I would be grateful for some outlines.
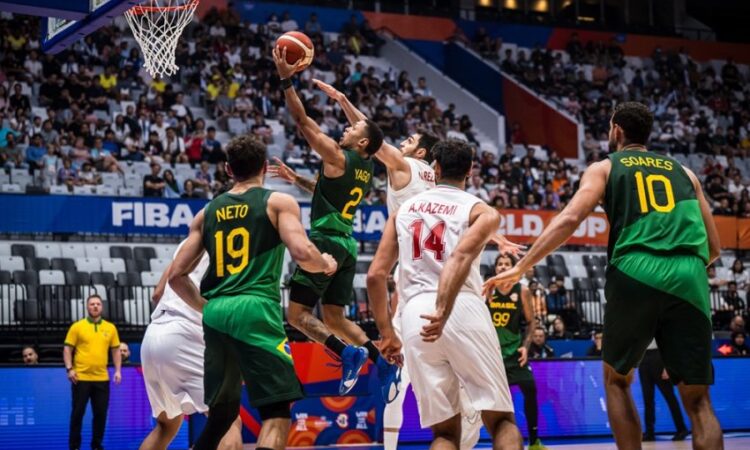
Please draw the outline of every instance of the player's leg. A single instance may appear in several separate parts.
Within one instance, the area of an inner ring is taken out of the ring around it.
[[[693,437],[692,441],[694,450],[723,450],[723,434],[719,423],[716,417],[711,404],[708,385],[687,385],[681,382],[678,386],[684,406],[692,424],[693,428]]]
[[[537,390],[535,382],[533,378],[522,380],[518,384],[524,398],[524,410],[526,418],[530,446],[537,446],[538,448],[542,448],[538,440],[538,413]]]
[[[431,429],[433,433],[433,440],[430,447],[431,450],[458,450],[460,445],[461,427],[461,414],[456,414],[456,415],[447,420],[431,426]]]
[[[350,253],[342,251],[337,273],[331,278],[330,282],[322,296],[322,310],[324,322],[328,328],[351,343],[366,349],[368,358],[376,365],[382,394],[386,403],[392,401],[391,392],[395,393],[394,385],[398,383],[398,368],[394,365],[388,363],[380,354],[379,350],[360,327],[346,317],[346,310],[351,307],[352,295],[352,288],[356,271],[356,257]],[[341,249],[345,248],[336,244],[331,245]]]
[[[209,407],[208,417],[204,430],[195,442],[194,450],[215,450],[220,442],[235,420],[239,412],[242,383],[241,373],[238,362],[238,357],[231,346],[228,336],[208,325],[206,321],[211,312],[208,306],[213,306],[210,301],[204,310],[204,338],[205,342],[204,367],[204,376],[205,402]]]
[[[662,299],[663,314],[660,319],[656,338],[664,364],[672,382],[677,383],[683,402],[683,406],[693,426],[693,449],[723,449],[722,431],[712,408],[709,395],[709,387],[714,381],[712,358],[712,326],[708,311],[702,311],[692,304],[681,298],[665,295]],[[708,308],[708,300],[704,304]],[[705,294],[701,291],[699,295]]]
[[[523,438],[515,422],[515,418],[513,412],[490,411],[482,411],[482,420],[490,435],[492,440],[492,448],[495,450],[523,450]]]
[[[504,367],[496,332],[482,298],[462,294],[456,302],[450,320],[446,323],[440,343],[444,348],[451,366],[463,387],[467,405],[462,406],[463,411],[481,411],[483,421],[492,438],[493,447],[514,449],[523,447],[523,440],[515,424],[513,404]]]
[[[243,445],[242,438],[242,423],[239,415],[232,424],[230,428],[219,443],[218,450],[242,450]]]
[[[401,380],[399,392],[393,401],[386,404],[383,415],[384,437],[384,450],[396,450],[400,431],[403,421],[403,406],[408,388],[411,383],[406,363],[401,368]]]
[[[250,297],[238,306],[237,314],[245,319],[231,333],[229,341],[238,359],[250,404],[258,410],[261,418],[262,424],[257,444],[258,448],[280,450],[285,448],[291,423],[290,403],[303,398],[302,387],[295,373],[292,356],[284,328],[282,314],[277,302],[260,297]]]
[[[607,302],[605,308],[602,353],[607,410],[618,450],[641,449],[642,433],[639,416],[632,398],[631,387],[635,368],[641,360],[649,344],[655,336],[659,314],[659,300],[663,293],[646,285],[611,266],[608,270],[605,292]]]
[[[91,412],[94,417],[91,425],[91,448],[97,449],[102,448],[102,441],[104,441],[104,431],[107,425],[107,411],[109,408],[109,381],[96,381],[91,384],[93,384],[91,394]]]
[[[177,434],[183,422],[183,415],[179,415],[171,419],[167,418],[166,412],[162,412],[156,419],[156,424],[153,429],[140,445],[139,450],[166,450],[168,446]]]
[[[604,380],[608,415],[617,446],[619,450],[641,450],[641,429],[639,416],[630,389],[634,375],[634,369],[626,375],[619,374],[612,366],[604,362]]]
[[[481,428],[482,427],[481,412],[474,409],[466,393],[466,390],[462,385],[459,390],[459,397],[461,416],[461,427],[460,450],[470,450],[474,448],[479,441]]]

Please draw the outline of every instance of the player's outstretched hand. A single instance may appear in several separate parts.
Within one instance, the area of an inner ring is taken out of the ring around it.
[[[437,311],[432,314],[426,314],[420,315],[420,318],[430,321],[429,323],[423,326],[421,334],[424,342],[435,342],[441,337],[447,318],[447,317],[443,311]]]
[[[325,259],[327,263],[327,267],[324,273],[327,276],[331,276],[335,274],[337,270],[337,261],[331,255],[327,253],[323,253],[322,255],[324,259]]]
[[[286,47],[282,49],[277,45],[272,52],[274,62],[277,68],[278,73],[281,79],[289,79],[297,72],[299,67],[303,60],[301,57],[295,64],[289,64],[286,59],[287,51]]]
[[[516,283],[521,279],[523,272],[519,270],[519,266],[516,266],[491,278],[486,281],[483,286],[483,296],[487,297],[492,293],[493,289],[498,288],[502,289],[505,287],[511,286]]]
[[[518,350],[520,356],[518,360],[520,367],[524,367],[527,364],[528,360],[528,352],[526,347],[525,346],[521,346]]]
[[[279,178],[289,182],[293,184],[296,180],[297,175],[295,171],[291,168],[285,164],[277,157],[273,157],[274,163],[276,165],[269,165],[268,169],[268,173],[274,178]]]
[[[383,330],[381,333],[381,337],[379,349],[384,358],[391,364],[396,364],[399,366],[403,366],[403,358],[401,354],[402,344],[401,340],[398,337],[392,330]]]
[[[335,101],[339,102],[345,98],[344,94],[332,86],[318,79],[312,79],[313,83],[322,91],[329,97]]]
[[[519,258],[525,255],[527,247],[523,245],[512,242],[503,236],[504,235],[496,234],[490,238],[490,242],[497,244],[500,254],[510,254],[518,258]]]

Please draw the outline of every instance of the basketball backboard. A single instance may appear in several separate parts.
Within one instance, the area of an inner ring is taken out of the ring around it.
[[[42,50],[48,53],[57,53],[101,27],[110,24],[112,20],[134,6],[138,4],[143,0],[0,0],[0,10],[23,14],[41,16]]]

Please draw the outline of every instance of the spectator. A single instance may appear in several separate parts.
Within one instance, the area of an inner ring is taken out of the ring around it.
[[[745,325],[745,319],[741,316],[734,316],[731,321],[727,329],[732,332],[746,332]]]
[[[745,342],[746,338],[746,334],[743,332],[732,332],[731,337],[731,351],[730,355],[737,356],[748,356],[750,353],[750,347],[747,346]]]
[[[316,13],[311,13],[309,19],[305,25],[305,33],[312,39],[317,35],[321,35],[323,31],[321,25],[318,21],[318,17]]]
[[[481,177],[477,175],[472,176],[470,184],[466,191],[471,194],[476,196],[485,202],[489,203],[490,199],[487,191],[483,185],[483,181]]]
[[[528,354],[529,359],[539,359],[554,358],[554,350],[546,344],[546,334],[543,328],[539,327],[534,330],[529,347]]]
[[[143,193],[144,197],[162,197],[164,192],[165,186],[164,179],[160,176],[161,168],[160,164],[156,163],[151,163],[151,173],[144,176]]]
[[[717,290],[728,283],[728,281],[718,277],[717,275],[717,271],[716,267],[712,264],[707,267],[707,271],[708,281],[709,286],[712,291],[716,291]]]
[[[735,259],[731,268],[729,271],[729,280],[735,282],[737,286],[737,289],[747,291],[750,284],[750,275],[744,267],[744,263],[739,259]]]
[[[69,449],[81,449],[81,426],[88,402],[91,401],[93,417],[91,449],[102,449],[109,399],[109,375],[107,369],[107,357],[110,352],[114,366],[114,383],[119,384],[121,380],[121,354],[119,349],[120,343],[117,330],[114,325],[102,318],[102,299],[94,294],[86,300],[88,316],[73,324],[68,331],[65,341],[63,356],[68,378],[72,384],[72,409],[70,422]]]
[[[174,176],[173,172],[169,169],[164,171],[163,176],[164,181],[165,185],[164,190],[164,198],[180,198],[182,193],[178,183]]]
[[[129,360],[131,353],[128,344],[124,342],[120,342],[119,350],[121,355],[121,362],[124,364],[131,362]]]
[[[667,404],[675,426],[676,433],[671,440],[676,441],[684,440],[688,435],[682,412],[674,392],[674,388],[661,357],[655,340],[652,340],[645,353],[638,368],[644,402],[644,413],[645,431],[642,438],[643,441],[655,441],[655,387],[659,389]]]
[[[222,150],[220,142],[216,138],[216,129],[213,127],[208,127],[206,136],[202,143],[202,160],[207,161],[211,164],[218,164],[226,161],[226,155]]]
[[[284,12],[281,24],[281,32],[297,31],[299,27],[297,22],[293,19],[288,11]]]
[[[35,134],[26,150],[26,156],[24,161],[28,166],[31,174],[32,173],[43,168],[44,164],[43,160],[47,150],[44,144],[41,134]]]
[[[57,175],[57,185],[66,185],[71,193],[74,185],[78,184],[78,175],[76,169],[72,167],[72,161],[68,158],[63,158],[63,166],[58,170]]]
[[[563,320],[560,316],[556,316],[552,323],[552,331],[549,337],[552,340],[569,340],[573,338],[573,334],[566,330],[565,322]]]
[[[28,366],[31,365],[38,365],[39,361],[39,357],[35,347],[31,345],[23,346],[22,352],[22,356],[24,364]]]
[[[183,192],[181,195],[182,198],[201,198],[201,197],[194,189],[194,185],[193,180],[186,180],[184,183],[183,188]]]
[[[193,181],[195,188],[202,190],[205,192],[211,192],[212,178],[210,171],[209,163],[206,161],[202,161]]]
[[[83,165],[81,170],[78,174],[78,179],[79,185],[97,185],[101,183],[101,177],[96,171],[93,167],[91,163],[87,161]]]
[[[601,358],[602,354],[602,344],[603,334],[600,330],[594,333],[593,339],[593,343],[587,351],[586,356],[591,357]]]
[[[727,285],[727,290],[722,299],[723,299],[722,310],[730,311],[734,313],[733,315],[742,315],[744,312],[745,306],[744,302],[739,295],[737,288],[738,288],[737,283],[733,281],[729,281]]]

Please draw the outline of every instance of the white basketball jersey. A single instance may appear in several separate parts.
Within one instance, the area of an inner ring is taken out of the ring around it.
[[[389,216],[395,214],[403,203],[414,196],[435,187],[435,179],[434,170],[425,162],[416,158],[406,157],[405,159],[409,164],[411,171],[411,176],[410,181],[404,188],[397,190],[392,189],[390,179],[387,184],[387,207]]]
[[[399,211],[395,222],[399,246],[398,285],[399,293],[405,301],[424,293],[437,293],[439,277],[446,262],[469,227],[469,221],[472,208],[482,200],[464,191],[450,186],[441,185],[406,200]],[[480,256],[472,264],[471,270],[460,291],[481,297],[482,279],[480,272]]]
[[[162,315],[162,311],[169,311],[174,314],[179,315],[202,326],[202,318],[201,314],[192,308],[180,298],[174,290],[167,284],[162,297],[151,316],[152,320],[155,320]],[[194,269],[189,275],[190,280],[200,289],[200,283],[208,267],[209,263],[208,253],[204,252],[202,257]],[[179,245],[174,255],[175,257],[186,241],[184,239]]]

